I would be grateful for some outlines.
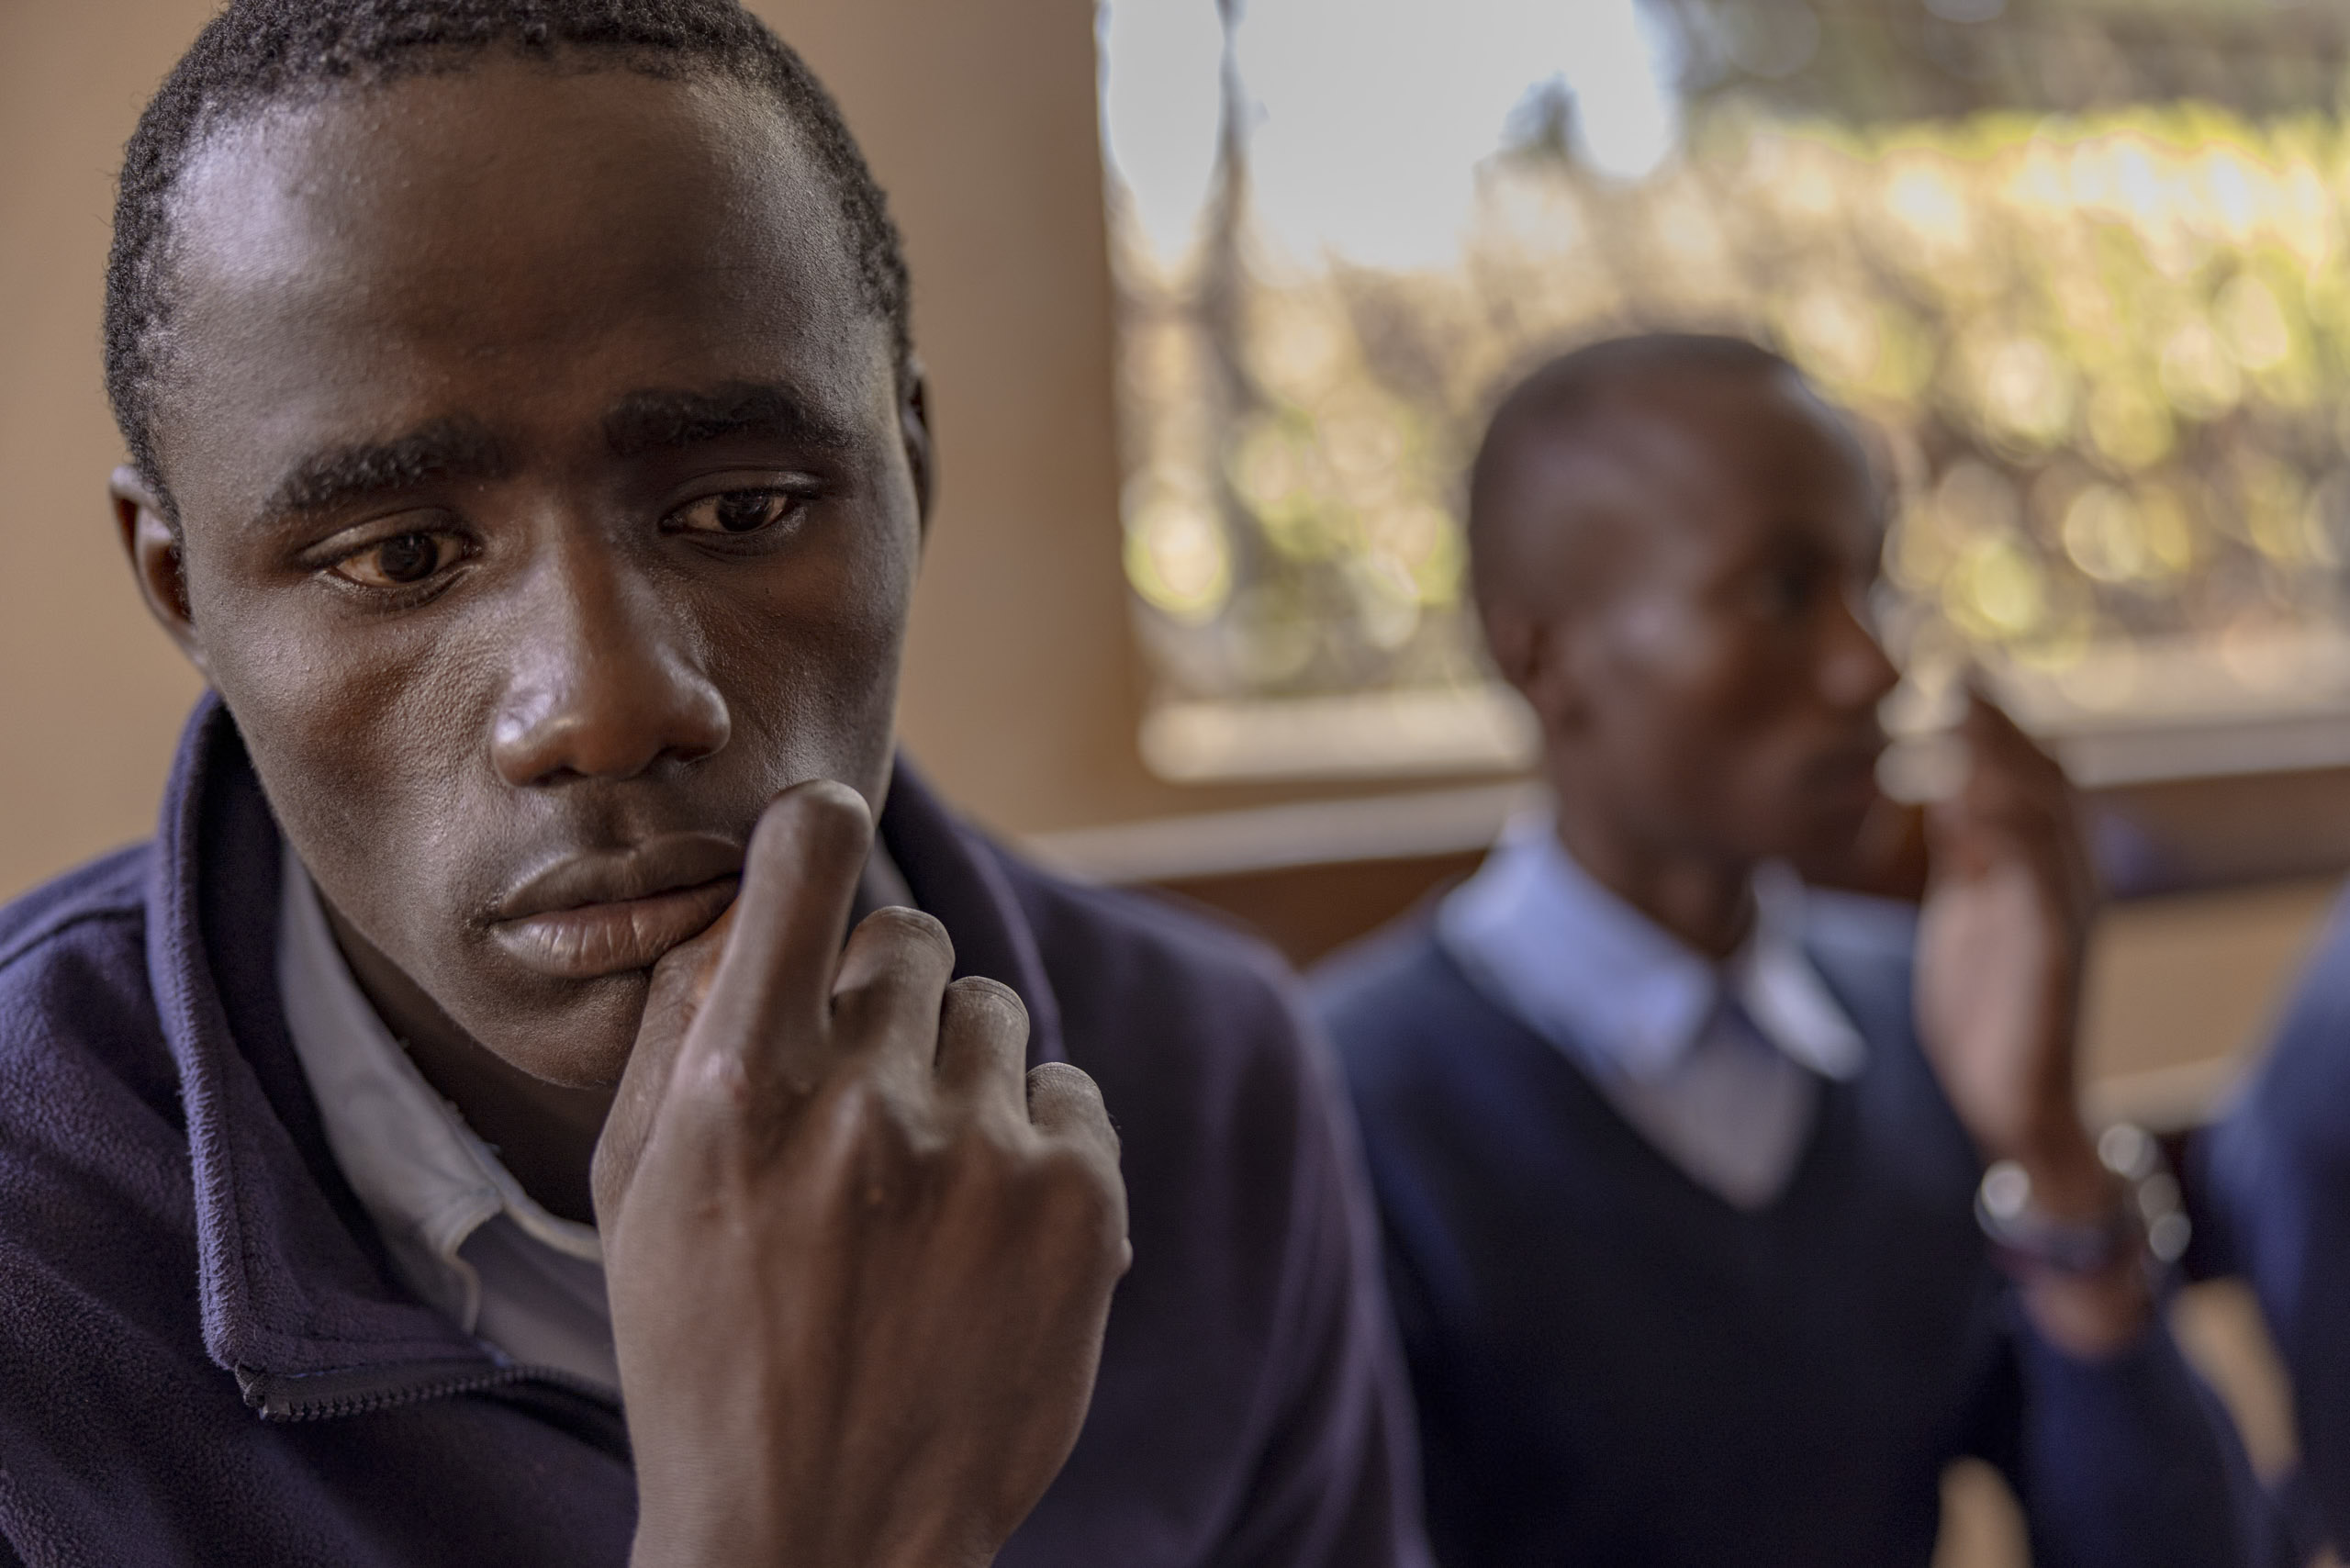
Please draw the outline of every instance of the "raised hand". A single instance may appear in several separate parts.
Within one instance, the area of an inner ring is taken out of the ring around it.
[[[1091,1080],[1054,1064],[1023,1074],[1028,1023],[1017,995],[988,980],[950,980],[952,947],[937,922],[909,910],[879,910],[841,943],[872,831],[862,800],[846,787],[817,781],[785,793],[766,812],[750,846],[740,898],[716,928],[664,960],[596,1162],[596,1199],[641,1504],[634,1564],[758,1564],[787,1568],[959,1568],[989,1562],[1067,1460],[1089,1405],[1111,1292],[1130,1259],[1116,1140]]]
[[[1978,695],[1963,722],[1971,765],[1960,791],[1929,813],[1932,870],[1922,916],[1918,974],[1919,1026],[1946,1092],[1986,1158],[2031,1161],[2035,1157],[2088,1150],[2076,1106],[2076,1020],[2096,886],[2076,824],[2074,796],[2060,768],[2000,711]]]
[[[2000,711],[1978,694],[1963,722],[1971,765],[1961,791],[1929,813],[1932,873],[1923,910],[1917,962],[1918,1014],[1921,1038],[1946,1094],[1986,1160],[2015,1160],[2030,1177],[2035,1208],[2061,1221],[2091,1222],[2110,1213],[2118,1196],[2081,1117],[2077,1084],[2078,1004],[2098,886],[2079,828],[2076,800],[2063,771]],[[2123,1258],[2108,1277],[2032,1279],[2026,1299],[2044,1332],[2085,1353],[2109,1350],[2135,1335],[2146,1320],[2147,1294],[2134,1259]]]

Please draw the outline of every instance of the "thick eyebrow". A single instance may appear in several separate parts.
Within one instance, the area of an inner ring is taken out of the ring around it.
[[[604,420],[608,445],[616,455],[630,456],[655,450],[677,450],[737,437],[767,437],[831,455],[847,452],[856,444],[856,433],[788,384],[733,383],[709,391],[648,390],[627,394]]]
[[[464,418],[436,420],[386,442],[359,443],[314,453],[297,463],[274,490],[264,510],[270,516],[319,512],[435,481],[498,477],[504,472],[504,460],[494,437],[479,423]]]

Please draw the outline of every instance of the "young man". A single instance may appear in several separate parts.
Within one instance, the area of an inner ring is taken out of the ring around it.
[[[2082,1123],[2075,1096],[2075,1006],[2091,890],[2062,773],[1986,704],[1966,720],[1973,774],[1937,823],[1939,875],[1921,924],[1807,894],[1778,864],[1832,860],[1876,801],[1877,705],[1896,681],[1863,609],[1880,551],[1877,501],[1854,439],[1781,359],[1735,340],[1663,335],[1595,345],[1551,363],[1516,389],[1494,418],[1472,475],[1472,583],[1496,665],[1539,716],[1555,812],[1515,825],[1478,873],[1433,909],[1337,960],[1318,978],[1318,1002],[1349,1075],[1386,1223],[1391,1277],[1422,1419],[1431,1539],[1447,1568],[1567,1563],[1925,1564],[1934,1549],[1942,1469],[1969,1452],[2001,1464],[2024,1499],[2038,1563],[2222,1564],[2242,1562],[2238,1512],[2255,1504],[2234,1439],[2199,1391],[2154,1309],[2141,1242]],[[1986,1159],[2001,1165],[2015,1280],[1996,1272],[1975,1209]]]
[[[155,841],[72,874],[0,913],[0,1563],[790,1564],[792,1568],[1414,1563],[1410,1462],[1349,1136],[1265,959],[1167,912],[1047,880],[958,823],[891,751],[894,682],[929,491],[927,408],[907,337],[906,278],[882,199],[822,87],[733,0],[236,0],[202,34],[141,121],[124,170],[106,324],[110,385],[135,463],[115,477],[116,513],[146,600],[213,688],[189,725]]]

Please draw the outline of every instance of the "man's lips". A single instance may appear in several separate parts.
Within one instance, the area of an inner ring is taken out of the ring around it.
[[[552,979],[588,980],[650,967],[671,950],[706,930],[729,905],[738,887],[744,850],[728,840],[702,834],[675,834],[650,838],[624,850],[590,852],[566,857],[531,876],[508,894],[492,915],[487,935],[511,957]]]

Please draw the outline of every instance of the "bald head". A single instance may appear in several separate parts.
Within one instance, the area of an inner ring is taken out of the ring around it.
[[[1894,675],[1869,632],[1865,599],[1878,563],[1878,504],[1864,456],[1850,428],[1781,357],[1739,339],[1651,335],[1601,343],[1553,361],[1516,387],[1494,416],[1472,476],[1470,536],[1472,584],[1497,669],[1527,697],[1543,729],[1547,764],[1571,846],[1588,862],[1630,843],[1702,854],[1726,865],[1798,852],[1852,829],[1880,740],[1874,711]]]
[[[1481,609],[1560,610],[1605,599],[1617,568],[1638,551],[1641,535],[1707,520],[1706,489],[1740,483],[1738,461],[1791,431],[1843,449],[1855,475],[1865,475],[1865,459],[1840,419],[1816,398],[1790,362],[1744,339],[1717,335],[1655,333],[1600,342],[1556,357],[1523,379],[1504,398],[1489,425],[1471,474],[1468,526],[1472,591]]]

